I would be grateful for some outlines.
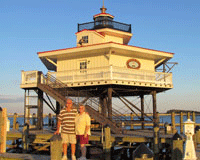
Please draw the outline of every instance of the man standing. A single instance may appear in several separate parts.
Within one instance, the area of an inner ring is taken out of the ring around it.
[[[55,133],[53,134],[59,134],[60,127],[61,125],[61,133],[63,148],[63,156],[62,160],[67,160],[67,146],[69,142],[71,145],[71,150],[72,160],[76,160],[75,153],[76,138],[75,129],[75,118],[77,114],[77,110],[71,106],[73,106],[72,100],[71,99],[67,99],[66,107],[61,110],[60,113],[58,117],[57,129]]]
[[[89,135],[91,135],[90,131],[91,119],[89,115],[87,114],[89,113],[85,113],[85,106],[81,105],[79,107],[79,113],[76,117],[75,122],[76,138],[80,141],[81,149],[82,156],[78,159],[81,160],[86,160],[86,148],[85,144],[88,144],[89,139]]]

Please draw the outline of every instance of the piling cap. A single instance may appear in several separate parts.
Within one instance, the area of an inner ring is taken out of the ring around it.
[[[182,140],[182,138],[178,133],[177,131],[172,138],[172,140]]]
[[[133,157],[136,158],[142,158],[144,154],[145,155],[146,155],[147,158],[152,158],[153,156],[153,152],[143,143],[141,143],[136,149],[133,153]]]
[[[53,135],[50,139],[50,141],[61,141],[62,139],[59,133],[59,135],[55,134],[57,135]]]

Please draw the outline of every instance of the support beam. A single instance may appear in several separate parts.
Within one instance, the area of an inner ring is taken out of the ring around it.
[[[144,95],[140,95],[141,101],[141,119],[142,123],[141,128],[144,129]]]
[[[61,108],[61,106],[59,102],[57,100],[56,103],[56,118],[60,112]]]
[[[112,90],[113,92],[112,88],[108,88],[108,99],[107,103],[108,113],[108,117],[111,121],[112,119]]]
[[[159,121],[158,123],[157,111],[156,98],[156,91],[152,91],[153,105],[153,118],[154,126],[158,126],[158,125]]]
[[[123,96],[119,96],[116,91],[113,90],[113,91],[118,97],[130,110],[135,113],[132,109],[133,108],[128,107],[125,103],[126,102],[122,101],[124,100],[137,110],[140,112],[142,112],[139,108],[128,100],[124,97]],[[148,118],[153,121],[153,119],[149,116],[143,112],[144,115]],[[137,114],[136,113],[136,115],[137,115]],[[122,99],[123,99],[123,100],[122,100]]]
[[[37,116],[38,122],[37,123],[37,127],[39,130],[43,129],[43,91],[39,89],[38,90],[38,110],[37,114],[38,118]]]
[[[99,101],[101,110],[101,113],[105,118],[106,116],[107,101],[106,96],[102,95],[99,97]]]

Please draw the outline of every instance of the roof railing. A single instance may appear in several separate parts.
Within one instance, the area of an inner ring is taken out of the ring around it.
[[[105,28],[111,28],[117,30],[131,33],[131,24],[127,24],[118,22],[111,20],[103,20],[99,21],[96,21],[90,22],[79,24],[78,25],[78,32],[85,29],[90,30]]]

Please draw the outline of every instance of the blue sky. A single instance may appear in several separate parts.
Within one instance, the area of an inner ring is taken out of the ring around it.
[[[76,41],[77,23],[81,23],[93,21],[93,16],[101,11],[99,9],[102,5],[102,0],[36,0],[32,1],[0,0],[0,67],[1,76],[0,81],[0,105],[8,108],[8,112],[23,112],[23,105],[24,91],[20,88],[21,74],[21,70],[40,70],[46,73],[47,71],[45,67],[39,59],[36,52],[73,47],[76,45]],[[172,70],[173,76],[174,89],[157,95],[157,101],[158,111],[163,112],[169,109],[186,109],[199,111],[200,103],[200,62],[200,0],[148,0],[105,0],[105,4],[107,12],[115,16],[115,21],[123,22],[132,25],[132,30],[133,36],[129,44],[130,45],[176,53],[171,61],[179,64]],[[45,108],[47,113],[49,110]]]

